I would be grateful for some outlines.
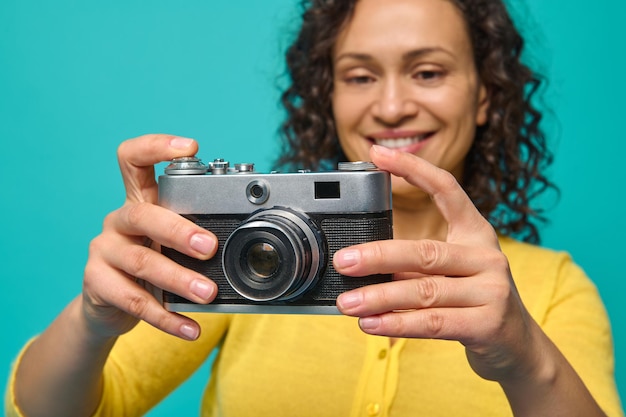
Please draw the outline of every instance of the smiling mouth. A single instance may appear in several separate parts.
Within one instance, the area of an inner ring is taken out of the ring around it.
[[[433,133],[428,133],[426,134],[408,137],[388,138],[370,138],[375,144],[389,148],[401,148],[410,146],[414,144],[419,143],[429,138]]]

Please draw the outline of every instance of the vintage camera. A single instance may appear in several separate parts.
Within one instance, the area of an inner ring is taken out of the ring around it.
[[[239,313],[274,313],[337,314],[336,299],[340,293],[362,286],[391,280],[391,275],[377,275],[362,277],[347,277],[336,272],[332,265],[333,254],[341,248],[365,242],[392,238],[391,189],[389,173],[378,170],[371,162],[340,163],[336,171],[258,174],[252,164],[237,164],[232,167],[223,159],[216,159],[207,166],[193,156],[173,160],[159,179],[159,204],[189,219],[218,236],[219,245],[216,255],[211,260],[198,260],[166,247],[162,247],[163,254],[180,264],[205,275],[218,285],[217,298],[209,305],[197,304],[170,292],[153,288],[154,294],[168,310]]]

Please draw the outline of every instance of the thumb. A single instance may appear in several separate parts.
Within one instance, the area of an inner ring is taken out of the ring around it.
[[[190,156],[195,155],[199,147],[195,140],[172,135],[158,134],[149,134],[125,141],[118,147],[117,156],[126,191],[126,202],[156,202],[158,190],[155,175],[154,165],[160,162],[167,161],[177,157]]]

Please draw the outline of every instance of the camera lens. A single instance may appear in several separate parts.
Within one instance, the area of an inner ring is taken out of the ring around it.
[[[253,244],[248,250],[246,256],[249,270],[258,277],[264,279],[271,278],[279,269],[281,259],[279,254],[271,244],[264,242],[259,242]]]
[[[226,241],[222,256],[223,271],[227,280],[233,289],[242,296],[250,300],[263,302],[277,300],[283,301],[298,297],[313,285],[324,269],[327,255],[322,234],[315,225],[306,215],[285,208],[275,208],[256,212],[233,232]]]

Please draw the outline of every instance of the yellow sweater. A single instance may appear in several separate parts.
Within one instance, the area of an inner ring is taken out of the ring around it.
[[[160,332],[143,323],[117,341],[105,369],[105,386],[103,400],[96,416],[137,416],[144,413],[174,389],[205,361],[213,349],[221,343],[221,347],[202,401],[201,416],[430,416],[499,416],[511,416],[506,398],[497,383],[486,381],[475,375],[467,363],[463,346],[456,342],[431,340],[402,340],[391,346],[387,338],[366,335],[359,330],[356,319],[341,316],[253,315],[221,315],[206,313],[192,316],[202,324],[203,334],[197,342],[186,342]],[[610,327],[605,310],[594,286],[568,256],[503,238],[500,243],[509,260],[518,288],[529,311],[573,365],[605,412],[611,417],[623,416],[613,374],[614,365]],[[12,383],[7,394],[7,414],[12,417],[21,415],[13,404]]]

